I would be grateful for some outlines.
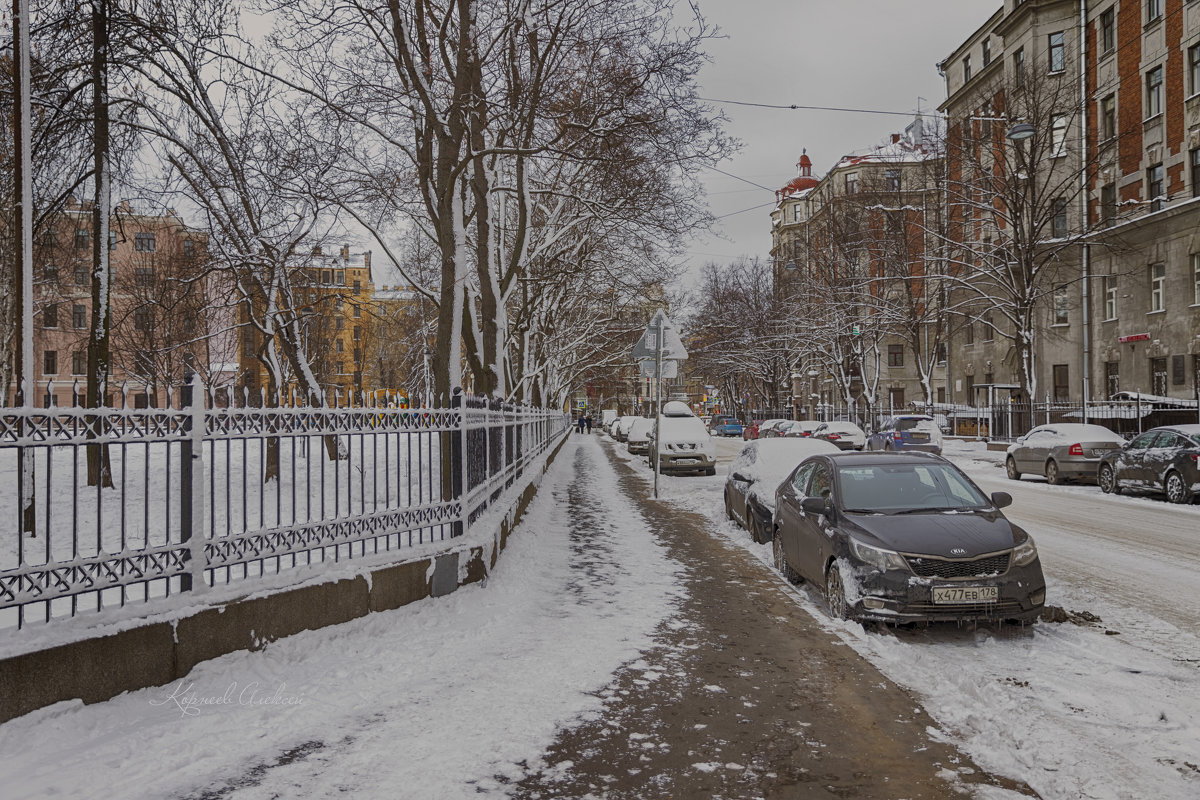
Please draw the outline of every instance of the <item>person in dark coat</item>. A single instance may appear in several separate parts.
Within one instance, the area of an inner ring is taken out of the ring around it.
[[[592,417],[590,413],[585,417],[585,422],[587,430],[587,433],[591,434],[592,428]]]

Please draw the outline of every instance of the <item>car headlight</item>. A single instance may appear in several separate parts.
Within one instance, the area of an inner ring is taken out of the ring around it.
[[[908,565],[901,555],[895,552],[874,547],[863,543],[853,538],[849,538],[850,551],[857,559],[866,564],[882,571],[893,570],[909,571]]]
[[[1032,537],[1027,536],[1024,541],[1020,542],[1014,547],[1012,555],[1012,562],[1017,566],[1025,566],[1037,559],[1038,555],[1037,550]]]

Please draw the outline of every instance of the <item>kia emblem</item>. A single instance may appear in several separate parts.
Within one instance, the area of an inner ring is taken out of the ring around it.
[[[962,548],[955,547],[950,550],[950,554],[958,556],[965,555],[967,551]]]

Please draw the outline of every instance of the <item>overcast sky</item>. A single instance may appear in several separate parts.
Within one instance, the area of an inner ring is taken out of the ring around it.
[[[710,62],[699,75],[703,98],[749,102],[844,107],[911,112],[918,107],[932,111],[944,98],[944,84],[936,65],[1003,4],[997,0],[700,0],[701,13],[727,37],[709,43]],[[743,255],[767,257],[770,249],[770,213],[775,191],[796,175],[795,164],[805,147],[819,177],[842,155],[874,145],[893,131],[902,132],[912,117],[820,111],[779,110],[722,104],[730,134],[743,141],[742,150],[719,168],[771,191],[710,171],[706,178],[710,208],[720,219],[718,234],[694,239],[687,250],[693,273],[706,261],[726,262]]]

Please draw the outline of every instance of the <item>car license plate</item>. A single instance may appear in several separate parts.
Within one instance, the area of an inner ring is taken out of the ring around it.
[[[690,464],[697,463],[698,459],[694,458],[680,458],[675,460],[675,464]]]
[[[932,587],[932,599],[935,604],[993,603],[998,601],[998,587],[992,586],[950,586],[946,587]]]
[[[919,441],[924,442],[929,440],[929,435],[925,433],[911,433],[910,437],[912,441]]]

